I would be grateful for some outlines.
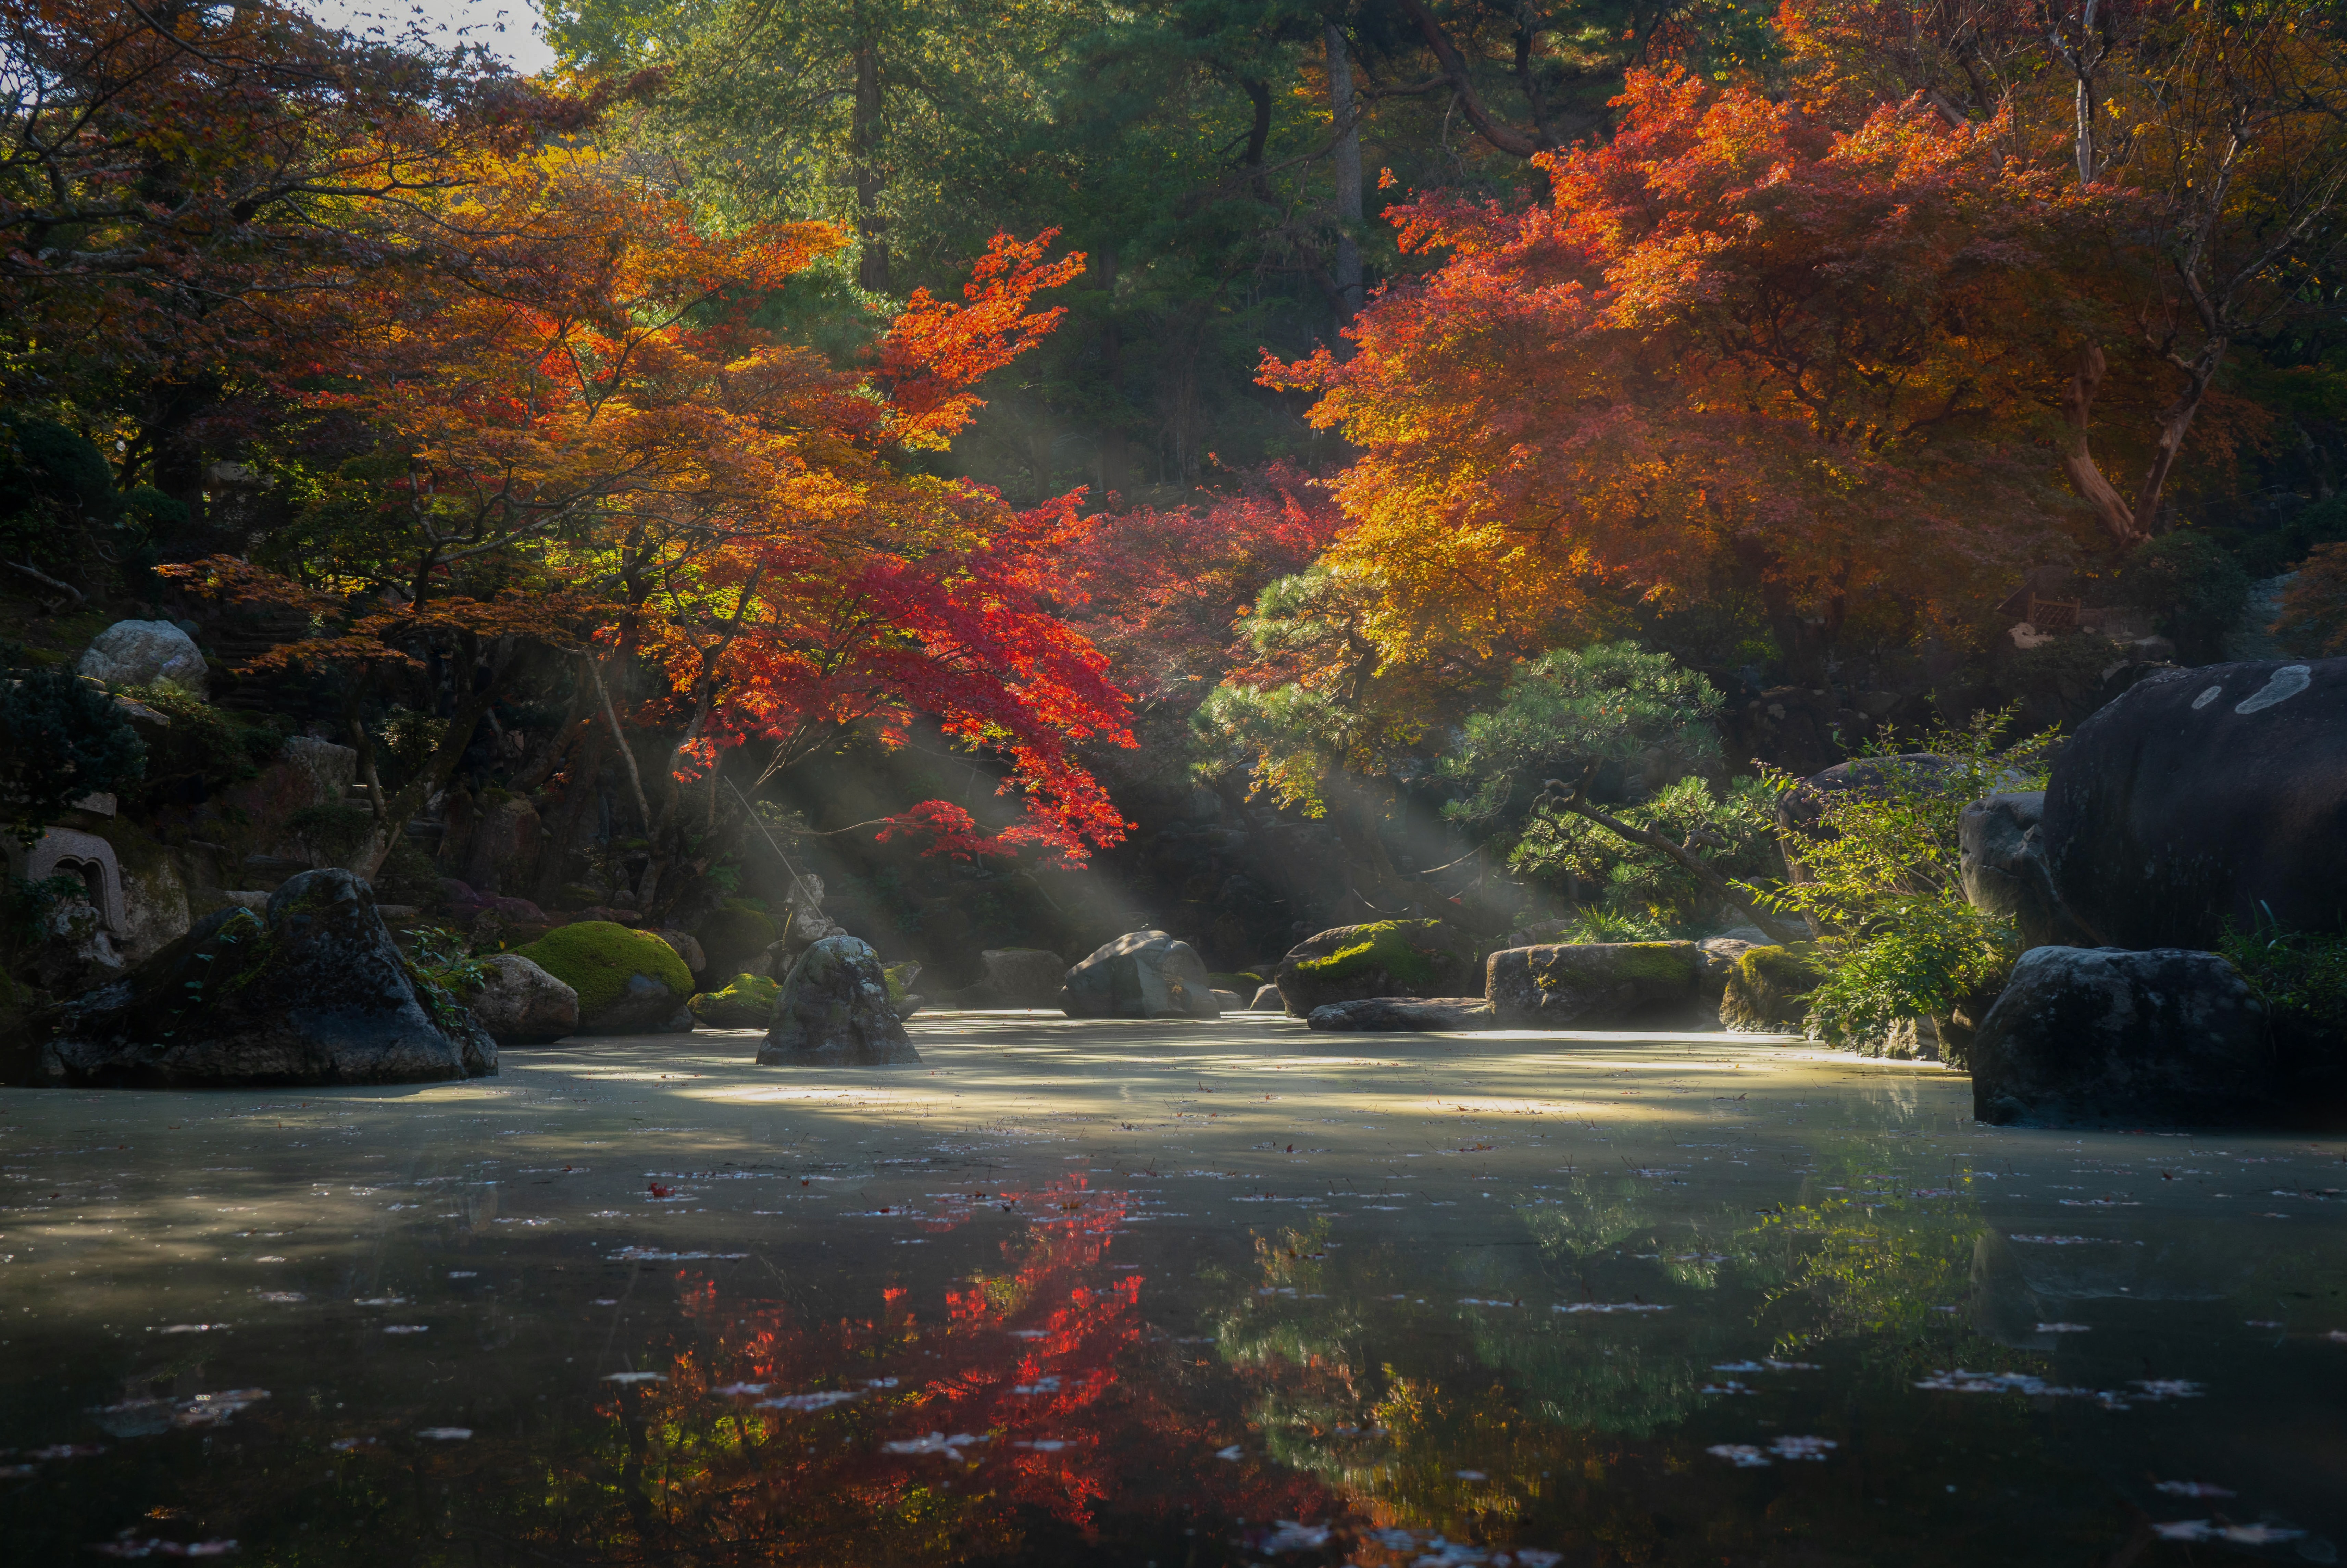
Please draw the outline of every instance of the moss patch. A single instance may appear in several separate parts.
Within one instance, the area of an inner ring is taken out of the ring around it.
[[[884,967],[882,971],[889,1002],[894,1006],[902,1007],[910,993],[910,987],[921,969],[920,964],[908,962]]]
[[[777,982],[766,977],[743,973],[735,975],[722,989],[692,996],[688,1005],[698,1021],[718,1028],[759,1028],[770,1023],[780,988]]]
[[[630,977],[641,973],[664,983],[680,998],[689,998],[693,990],[691,972],[674,950],[658,936],[610,922],[586,921],[558,927],[518,951],[578,992],[581,1018],[587,1018],[621,999]]]
[[[1449,954],[1448,947],[1431,938],[1446,929],[1440,922],[1430,920],[1402,920],[1368,924],[1356,928],[1357,941],[1322,958],[1304,959],[1296,964],[1296,973],[1317,984],[1335,984],[1378,968],[1400,984],[1425,988],[1438,979],[1440,959]]]
[[[1800,1029],[1807,1013],[1808,998],[1824,978],[1807,956],[1789,948],[1773,946],[1751,948],[1737,958],[1729,976],[1721,1009],[1720,1021],[1729,1029],[1762,1032]]]

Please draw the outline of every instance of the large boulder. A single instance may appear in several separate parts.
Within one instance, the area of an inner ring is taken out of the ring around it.
[[[1960,875],[1965,898],[1975,909],[2014,922],[2024,948],[2050,945],[2075,945],[2078,936],[2055,895],[2042,851],[2041,828],[2046,794],[2039,791],[1993,794],[1965,806],[1959,820]]]
[[[982,950],[980,957],[986,974],[981,983],[1005,999],[1009,1006],[1043,1006],[1052,1002],[1064,983],[1069,966],[1059,954],[1042,949],[1018,948]]]
[[[735,974],[722,989],[695,995],[689,1004],[693,1016],[703,1026],[714,1029],[768,1029],[774,1021],[780,984],[769,978],[745,972]]]
[[[1824,977],[1803,953],[1778,945],[1751,948],[1737,957],[1726,982],[1719,1007],[1719,1022],[1728,1030],[1746,1032],[1801,1032],[1808,1011],[1809,998]]]
[[[365,883],[345,870],[327,868],[295,876],[269,898],[263,917],[239,905],[218,909],[124,979],[33,1016],[14,1046],[11,1076],[34,1084],[179,1087],[414,1082],[494,1074],[497,1069],[497,1045],[456,999],[423,979],[395,945]]]
[[[1275,977],[1288,1015],[1303,1019],[1329,1003],[1377,997],[1433,997],[1460,995],[1472,989],[1481,974],[1481,951],[1472,937],[1444,922],[1431,919],[1400,919],[1337,927],[1314,935],[1288,950]]]
[[[2280,1076],[2263,1008],[2238,969],[2214,952],[2169,948],[2139,951],[2047,946],[2026,951],[1973,1040],[1969,1055],[1977,1118],[1986,1122],[2055,1125],[2179,1126],[2272,1122],[2282,1112]]]
[[[1059,1003],[1070,1017],[1181,1018],[1218,1019],[1220,1011],[1205,966],[1191,946],[1156,929],[1129,933],[1103,945],[1066,971]]]
[[[481,988],[466,1001],[477,1022],[501,1045],[547,1044],[577,1031],[580,1019],[579,999],[576,989],[520,953],[498,953],[482,959],[486,971]]]
[[[82,653],[76,667],[78,673],[114,687],[167,683],[200,696],[205,692],[210,671],[191,636],[169,621],[132,620],[116,622],[100,632]]]
[[[694,931],[705,956],[707,973],[722,975],[746,972],[782,935],[778,923],[765,912],[737,904],[728,904],[705,916]]]
[[[2298,662],[2266,661],[2157,673],[2082,723],[2054,766],[2038,835],[2053,892],[2088,942],[2129,948],[2217,947],[2229,924],[2246,931],[2269,919],[2311,932],[2347,927],[2347,658]]]
[[[693,1021],[686,1005],[693,993],[692,976],[681,957],[657,935],[603,921],[580,921],[555,928],[517,951],[575,990],[579,1008],[579,1034],[689,1032]]]
[[[917,1064],[920,1060],[890,1001],[886,976],[876,950],[858,938],[840,934],[816,941],[799,956],[779,990],[768,1035],[756,1058],[761,1064],[841,1067],[878,1067]]]
[[[1700,995],[1701,961],[1697,946],[1692,941],[1549,945],[1500,950],[1487,961],[1485,994],[1499,1026],[1563,1029],[1626,1021],[1637,1013],[1692,1009]]]
[[[1496,1027],[1493,1006],[1482,997],[1457,997],[1431,999],[1378,997],[1328,1004],[1314,1010],[1306,1022],[1314,1031],[1452,1031],[1487,1030]]]

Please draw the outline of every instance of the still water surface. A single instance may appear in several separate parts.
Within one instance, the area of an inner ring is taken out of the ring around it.
[[[2347,1527],[2347,1142],[2248,1135],[2075,1134],[1979,1127],[1961,1076],[1722,1036],[1321,1036],[1260,1016],[1205,1024],[1076,1022],[1036,1013],[917,1019],[921,1069],[815,1075],[757,1067],[747,1031],[508,1051],[499,1079],[410,1090],[215,1093],[0,1091],[0,1562],[206,1557],[247,1563],[1460,1564],[2335,1563]]]

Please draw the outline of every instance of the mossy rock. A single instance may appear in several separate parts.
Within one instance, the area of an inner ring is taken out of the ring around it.
[[[693,991],[691,971],[675,950],[657,935],[606,921],[581,921],[553,929],[518,951],[570,987],[579,995],[580,1033],[672,1032]],[[688,1029],[692,1014],[684,1014]]]
[[[890,1005],[898,1009],[900,1016],[908,1016],[905,1011],[908,999],[912,995],[911,988],[921,972],[923,966],[917,962],[907,961],[884,967],[882,971]]]
[[[721,973],[758,956],[780,938],[782,929],[774,919],[762,911],[731,904],[713,911],[693,930],[712,968]]]
[[[730,1029],[765,1029],[771,1024],[781,985],[771,978],[739,972],[720,990],[695,995],[689,1004],[695,1018],[706,1027]]]
[[[1800,1032],[1807,1015],[1809,998],[1824,978],[1810,958],[1799,950],[1781,946],[1756,947],[1740,955],[1729,973],[1719,1015],[1721,1025],[1730,1030],[1747,1032]]]
[[[1478,990],[1483,948],[1471,936],[1437,919],[1404,919],[1344,927],[1319,933],[1290,949],[1275,977],[1290,1017],[1308,1017],[1313,1009],[1331,1003],[1378,996],[1419,997],[1454,996]]]
[[[1539,945],[1502,950],[1491,956],[1486,967],[1484,991],[1500,1026],[1563,1029],[1616,1025],[1658,1015],[1692,1014],[1701,995],[1701,954],[1693,941]]]

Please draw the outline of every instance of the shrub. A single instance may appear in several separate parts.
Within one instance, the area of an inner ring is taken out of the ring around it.
[[[2280,614],[2273,629],[2284,649],[2304,657],[2347,657],[2347,542],[2319,545],[2300,568],[2295,580],[2285,589],[2280,600]]]
[[[2134,548],[2120,565],[2116,582],[2120,595],[2156,612],[2160,631],[2176,644],[2178,659],[2188,665],[2221,659],[2226,637],[2242,617],[2251,579],[2233,555],[2203,534],[2185,528],[2148,540]]]
[[[0,791],[8,823],[22,844],[36,844],[48,825],[62,819],[74,802],[88,794],[120,790],[142,776],[148,750],[110,695],[64,670],[31,670],[0,684]]]
[[[1717,914],[1717,899],[1676,860],[1649,846],[1624,840],[1587,818],[1569,813],[1544,812],[1528,820],[1510,858],[1512,869],[1546,878],[1571,877],[1575,884],[1594,886],[1576,922],[1587,933],[1560,938],[1577,941],[1615,941],[1657,938],[1709,927]],[[1688,777],[1666,786],[1643,803],[1612,808],[1612,816],[1695,847],[1696,854],[1729,880],[1751,879],[1775,869],[1773,787],[1758,780],[1740,779],[1720,793],[1701,778]]]
[[[1925,740],[1937,766],[1902,763],[1885,745],[1871,753],[1880,774],[1877,784],[1826,797],[1815,836],[1800,850],[1809,881],[1785,884],[1763,895],[1775,908],[1809,917],[1828,930],[1814,956],[1825,977],[1810,999],[1810,1030],[1839,1044],[1879,1035],[1900,1019],[1944,1017],[1962,1003],[2001,989],[2020,950],[2014,927],[1970,907],[1962,891],[1958,827],[1963,806],[1986,794],[2042,788],[2055,733],[2048,731],[1999,753],[1994,742],[2012,720],[2009,711],[1978,716],[1963,730],[1943,728]],[[1799,782],[1779,773],[1773,781],[1788,789]]]
[[[2229,926],[2219,948],[2266,1004],[2276,1027],[2289,1033],[2311,1032],[2335,1039],[2347,1036],[2347,931],[2326,934],[2292,930],[2267,921],[2255,931],[2244,933]]]

